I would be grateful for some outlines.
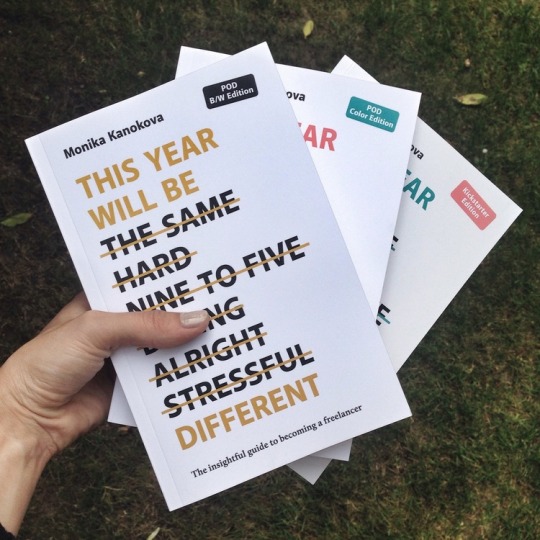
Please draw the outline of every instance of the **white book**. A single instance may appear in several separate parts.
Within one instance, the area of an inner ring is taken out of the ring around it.
[[[113,362],[169,508],[174,510],[332,445],[409,416],[410,411],[373,320],[373,316],[266,44],[260,45],[212,66],[43,133],[26,141],[92,308],[110,311],[165,309],[185,310],[205,308],[214,315],[210,329],[191,343],[171,350],[123,349],[113,354]]]
[[[518,206],[422,120],[418,119],[410,154],[409,164],[402,189],[402,199],[377,320],[380,332],[395,370],[399,370],[467,280],[522,211]],[[375,81],[372,77],[346,55],[332,73]]]
[[[375,319],[378,309],[401,195],[402,179],[406,167],[421,95],[415,92],[367,83],[308,69],[277,65],[289,99],[343,235]],[[182,46],[177,69],[177,77],[224,59],[228,55]],[[129,412],[121,396],[121,390],[117,387],[109,419],[119,423],[130,424]],[[347,460],[350,452],[351,440],[316,453],[320,457]],[[395,125],[388,127],[383,110],[395,119]],[[362,111],[354,109],[356,103],[359,110],[363,105],[367,114],[362,118]]]

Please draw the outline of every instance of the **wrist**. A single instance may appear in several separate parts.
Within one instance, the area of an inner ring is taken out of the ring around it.
[[[37,469],[43,469],[54,454],[46,443],[38,434],[36,430],[22,426],[8,418],[0,418],[0,453],[12,456],[18,456],[19,460],[29,465],[34,464]],[[4,410],[0,407],[0,415],[4,415]]]
[[[6,530],[16,535],[38,481],[47,463],[53,454],[51,447],[50,440],[46,440],[42,430],[18,408],[17,404],[10,399],[9,391],[0,396],[0,522]],[[0,370],[0,380],[4,374],[5,365]],[[0,384],[3,389],[10,389],[10,385]]]
[[[22,386],[17,379],[20,375],[18,367],[10,363],[11,357],[0,368],[0,387],[2,391],[0,395],[0,444],[6,448],[18,447],[22,457],[24,456],[27,460],[41,463],[43,468],[58,450],[50,434],[41,424],[45,417],[43,414],[37,415],[24,403],[29,400],[21,398],[25,393],[17,389]]]
[[[0,421],[0,484],[2,488],[0,492],[0,521],[6,530],[16,535],[38,481],[50,456],[49,452],[43,451],[43,446],[36,443],[33,437],[22,436],[19,430],[8,431],[8,422]]]

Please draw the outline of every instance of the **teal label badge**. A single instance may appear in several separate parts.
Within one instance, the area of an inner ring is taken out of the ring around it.
[[[394,132],[399,118],[399,112],[382,106],[356,97],[351,97],[347,110],[346,116],[352,119],[390,132]]]

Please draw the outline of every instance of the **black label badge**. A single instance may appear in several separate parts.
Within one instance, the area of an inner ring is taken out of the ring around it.
[[[208,86],[203,88],[203,92],[206,102],[207,108],[211,109],[258,96],[258,91],[254,76],[250,74]]]

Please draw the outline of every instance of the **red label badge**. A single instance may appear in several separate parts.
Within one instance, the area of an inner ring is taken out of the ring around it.
[[[495,218],[496,214],[471,185],[468,181],[464,180],[451,192],[452,198],[476,225],[483,231]]]

